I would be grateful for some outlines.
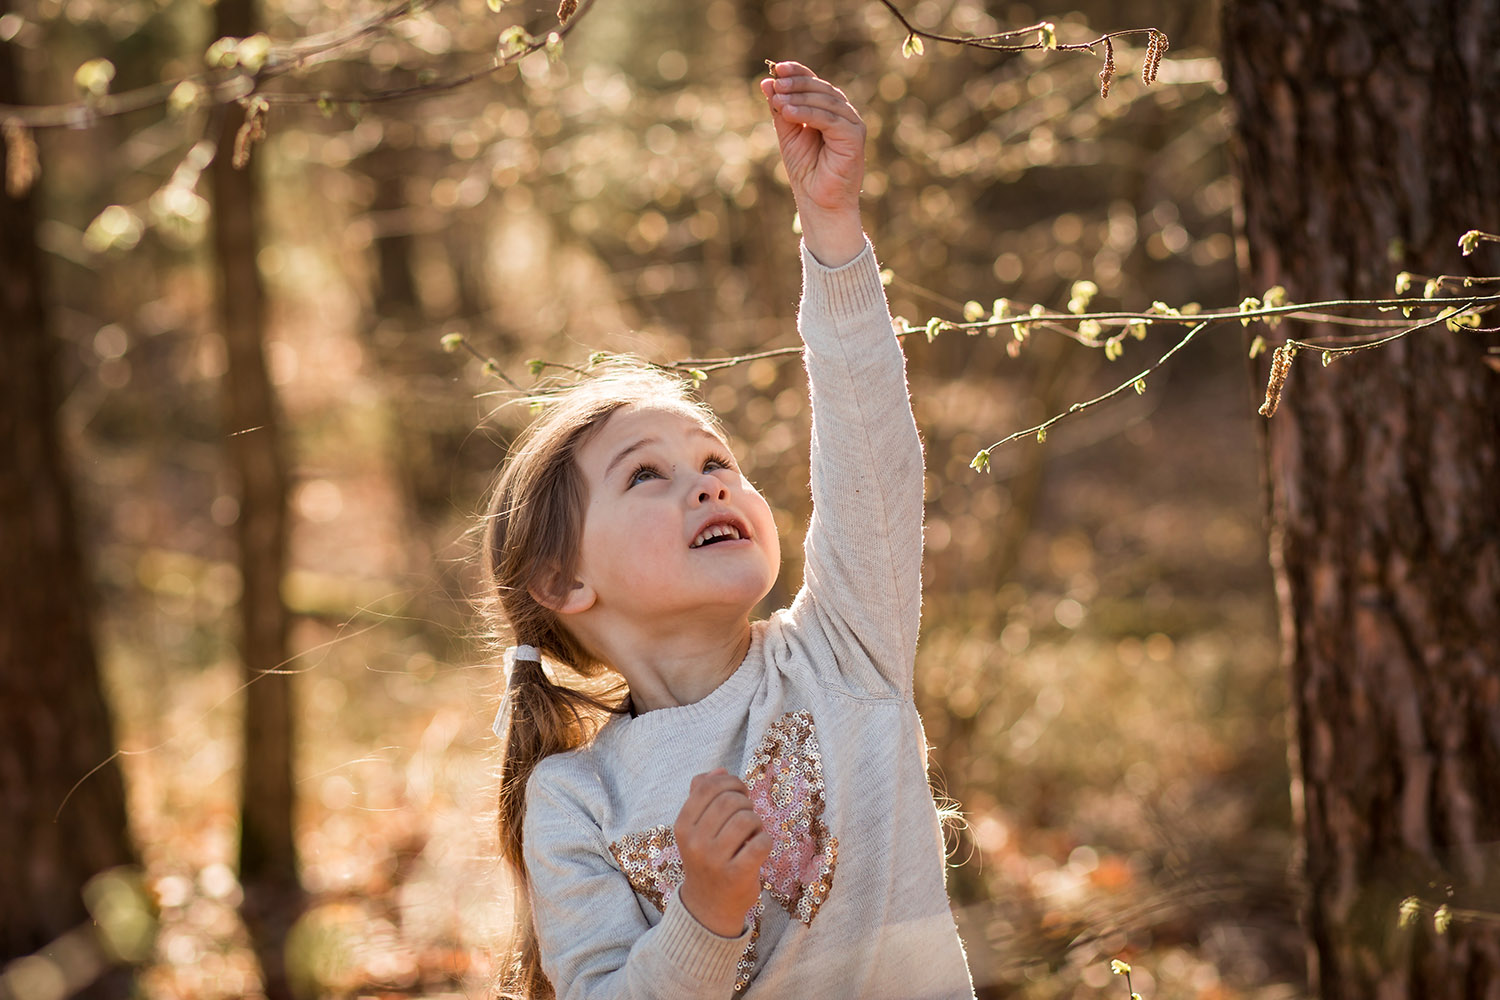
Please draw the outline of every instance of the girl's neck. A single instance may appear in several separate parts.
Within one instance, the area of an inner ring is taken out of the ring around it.
[[[751,632],[747,618],[739,628],[714,639],[705,641],[702,636],[654,637],[639,649],[615,649],[610,663],[628,682],[633,714],[696,703],[713,692],[739,668],[750,648]]]

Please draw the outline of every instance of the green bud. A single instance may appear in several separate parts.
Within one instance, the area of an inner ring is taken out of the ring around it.
[[[454,353],[461,349],[465,339],[462,333],[451,332],[443,335],[440,341],[443,350],[448,353]]]
[[[1133,383],[1133,388],[1138,395],[1143,395],[1146,389],[1146,383],[1144,378],[1138,379]]]
[[[688,370],[688,375],[692,382],[696,390],[708,377],[708,373],[701,369],[694,368]]]
[[[1119,959],[1111,960],[1111,972],[1115,975],[1122,975],[1127,974],[1132,971],[1132,967],[1127,963]]]
[[[1414,923],[1420,912],[1421,905],[1419,899],[1415,896],[1408,896],[1401,903],[1399,908],[1398,927],[1405,928]]]
[[[531,358],[526,361],[526,365],[529,371],[532,376],[540,376],[547,366],[547,364],[544,360],[537,358]]]
[[[904,58],[910,58],[922,55],[924,51],[923,40],[914,33],[909,33],[902,46],[902,54]]]
[[[963,315],[966,322],[976,322],[985,317],[986,313],[982,305],[978,301],[970,300],[963,305]]]
[[[942,320],[937,317],[931,317],[927,323],[924,330],[927,341],[931,343],[941,331],[944,325]]]
[[[989,449],[981,449],[974,457],[971,461],[969,467],[977,472],[988,472],[990,469],[990,453]]]
[[[1143,341],[1147,334],[1147,328],[1152,321],[1146,320],[1136,319],[1128,321],[1127,325],[1130,335],[1139,341]]]
[[[1479,230],[1470,230],[1463,234],[1458,241],[1458,245],[1461,249],[1462,255],[1466,256],[1470,255],[1476,250],[1483,235]]]
[[[1055,25],[1050,22],[1043,22],[1039,27],[1039,43],[1044,50],[1055,50],[1057,47],[1057,42]]]
[[[1445,934],[1451,925],[1453,918],[1451,908],[1446,904],[1442,904],[1435,912],[1433,916],[1433,923],[1435,932],[1440,935]]]
[[[1249,352],[1249,358],[1254,359],[1264,353],[1267,347],[1266,341],[1262,335],[1257,335],[1252,342]]]

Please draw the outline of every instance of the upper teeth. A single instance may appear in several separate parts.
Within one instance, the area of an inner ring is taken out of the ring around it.
[[[738,540],[741,536],[737,528],[730,524],[716,524],[704,529],[693,541],[691,547],[698,547],[713,539],[726,536]]]

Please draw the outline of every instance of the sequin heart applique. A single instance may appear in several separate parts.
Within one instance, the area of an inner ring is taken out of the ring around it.
[[[810,711],[786,713],[772,724],[750,759],[745,779],[753,806],[773,841],[772,851],[761,869],[762,885],[788,913],[809,926],[830,891],[837,860],[837,838],[831,836],[824,820],[825,798],[821,753]],[[609,847],[634,890],[662,912],[683,879],[682,862],[671,826],[661,825],[620,838]],[[763,901],[759,901],[746,917],[753,921],[751,938],[739,962],[735,991],[742,991],[749,983],[755,964]]]
[[[761,868],[763,885],[788,913],[809,926],[830,891],[837,858],[838,839],[831,836],[823,819],[825,795],[821,755],[811,713],[805,710],[784,715],[771,726],[750,761],[746,780],[753,806],[773,840],[772,852]]]

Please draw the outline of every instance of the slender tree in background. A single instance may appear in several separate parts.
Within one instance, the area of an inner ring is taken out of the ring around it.
[[[35,240],[33,146],[15,133],[0,150],[0,175],[9,181],[0,194],[0,398],[0,616],[0,906],[0,967],[17,957],[45,951],[47,945],[90,919],[81,893],[94,874],[135,861],[127,828],[122,775],[113,760],[112,724],[102,694],[92,634],[92,589],[78,542],[71,478],[57,437],[56,341],[49,335],[41,252]],[[17,47],[0,43],[0,103],[19,103]],[[103,998],[128,994],[128,977],[109,976],[95,983],[84,995]],[[9,0],[0,0],[0,16],[8,12]]]
[[[287,553],[287,473],[280,442],[277,408],[264,357],[265,293],[258,268],[260,195],[253,157],[241,167],[235,166],[237,142],[245,153],[255,125],[246,130],[246,107],[233,103],[223,109],[218,152],[211,167],[214,197],[213,238],[219,273],[219,309],[228,362],[224,379],[224,412],[230,466],[239,491],[240,510],[236,525],[242,583],[240,648],[245,681],[240,858],[240,878],[245,894],[242,910],[261,964],[265,991],[272,1000],[290,996],[284,969],[283,942],[302,904],[293,825],[294,797],[292,676],[281,672],[288,663],[288,614],[280,593]],[[223,0],[215,6],[215,36],[247,37],[257,30],[254,0]]]
[[[1303,835],[1310,967],[1314,987],[1323,998],[1500,996],[1500,431],[1500,374],[1485,363],[1494,334],[1449,331],[1438,325],[1378,350],[1343,357],[1329,367],[1294,365],[1280,409],[1265,431],[1271,541],[1293,713],[1294,802]],[[1248,291],[1284,284],[1293,300],[1389,294],[1395,272],[1496,274],[1500,259],[1489,243],[1464,262],[1455,243],[1469,229],[1496,230],[1500,217],[1500,2],[1380,0],[1354,5],[1323,0],[1235,0],[1223,10],[1224,63],[1238,121]],[[1298,331],[1299,338],[1338,335],[1339,327]],[[1398,927],[1402,900],[1417,924]]]

